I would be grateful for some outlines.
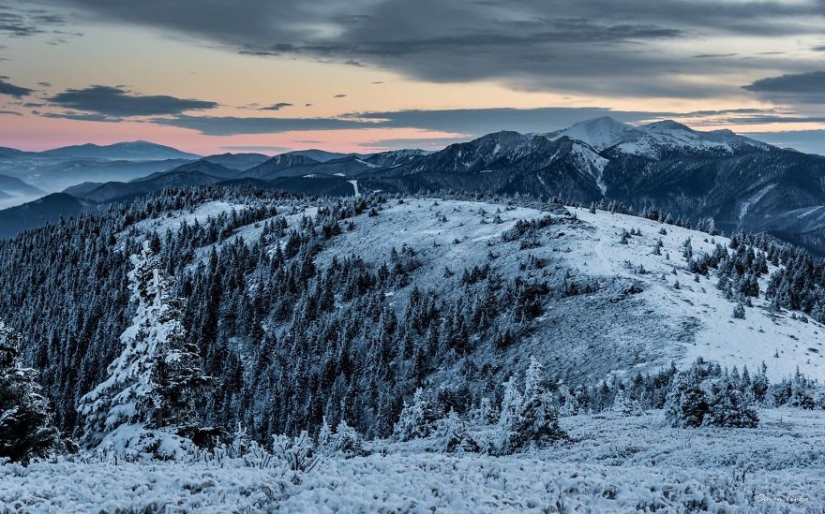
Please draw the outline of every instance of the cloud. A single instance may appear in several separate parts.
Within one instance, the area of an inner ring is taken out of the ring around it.
[[[6,95],[18,98],[21,98],[35,92],[31,89],[14,85],[5,81],[6,77],[2,77],[4,78],[0,78],[0,95]]]
[[[480,135],[501,130],[516,130],[522,132],[545,132],[566,127],[584,119],[607,116],[628,122],[639,122],[673,116],[673,113],[659,113],[627,111],[615,111],[604,108],[548,108],[526,109],[500,108],[476,109],[432,110],[413,110],[347,113],[335,118],[232,117],[179,115],[149,119],[152,123],[194,130],[206,135],[222,136],[246,134],[269,134],[300,131],[337,130],[377,128],[413,128],[435,132],[476,135]]]
[[[334,95],[334,98],[344,98],[348,95],[344,94],[338,94]]]
[[[284,102],[280,102],[269,106],[260,108],[259,110],[268,111],[278,111],[284,108],[293,106],[293,104]]]
[[[120,86],[116,87],[96,85],[81,89],[69,89],[47,99],[53,105],[67,109],[89,113],[108,118],[120,118],[142,116],[175,115],[194,110],[206,110],[218,107],[217,103],[213,102],[189,99],[182,99],[164,95],[142,95],[131,92]]]
[[[825,155],[825,130],[803,130],[799,131],[765,132],[743,133],[743,135],[781,147],[786,148],[791,148],[806,153],[812,153],[821,155]]]
[[[14,111],[4,110],[0,110],[0,115],[7,115],[18,116],[22,116],[22,114],[18,112]]]
[[[481,135],[502,130],[513,130],[525,133],[536,132],[545,132],[565,128],[582,120],[607,116],[629,123],[640,122],[662,117],[671,117],[674,113],[664,113],[633,111],[615,111],[610,109],[594,107],[570,108],[549,107],[528,109],[500,108],[431,110],[406,110],[391,112],[375,112],[353,113],[344,116],[348,119],[356,119],[392,128],[414,128],[442,132],[476,135]]]
[[[743,87],[743,89],[753,92],[765,99],[779,103],[825,104],[825,71],[815,71],[799,74],[789,74],[761,79]]]
[[[179,115],[168,118],[154,118],[150,120],[152,123],[194,130],[204,135],[221,136],[245,134],[269,134],[298,131],[339,130],[346,129],[363,128],[374,125],[364,121],[330,118],[275,118],[198,116]]]
[[[55,113],[51,112],[32,111],[32,113],[45,118],[56,119],[63,119],[77,121],[114,123],[123,121],[121,117],[110,116],[102,114],[94,114],[74,112]]]
[[[402,148],[415,148],[427,150],[439,150],[444,148],[449,145],[466,141],[471,138],[465,137],[437,138],[423,138],[403,138],[385,139],[365,142],[359,145],[363,148],[378,151],[383,151]]]
[[[291,150],[289,147],[273,146],[245,145],[232,145],[230,146],[222,146],[221,148],[226,151],[235,152],[247,153],[251,152],[256,153],[269,153],[273,154],[287,152]]]
[[[42,9],[36,9],[13,7],[5,5],[0,5],[0,34],[4,33],[11,36],[18,37],[24,37],[52,32],[49,27],[66,25],[67,21],[65,17],[59,13]]]
[[[758,41],[777,36],[819,36],[825,19],[823,0],[810,2],[715,0],[594,0],[583,2],[576,0],[451,0],[366,0],[306,2],[302,0],[240,0],[233,2],[190,0],[143,0],[139,2],[110,2],[102,0],[40,0],[51,4],[76,8],[103,20],[161,28],[175,35],[185,34],[217,43],[240,52],[257,55],[281,55],[372,66],[399,72],[411,77],[432,82],[470,82],[484,80],[500,82],[517,89],[602,94],[636,97],[656,96],[698,98],[739,91],[726,82],[732,71],[751,72],[764,69],[786,69],[788,73],[805,71],[803,59],[791,61],[765,55],[718,55],[692,59],[691,42],[716,37],[746,36],[756,40],[755,49],[762,50]]]
[[[818,51],[825,52],[825,45],[821,46],[815,47],[813,49],[814,51]]]

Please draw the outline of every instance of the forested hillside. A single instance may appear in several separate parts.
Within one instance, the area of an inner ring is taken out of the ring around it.
[[[77,413],[81,398],[109,377],[107,369],[122,353],[121,335],[134,321],[139,304],[128,278],[145,243],[168,286],[168,296],[179,304],[182,345],[199,352],[203,373],[219,384],[198,400],[194,415],[202,425],[235,428],[239,422],[254,439],[266,440],[270,434],[317,430],[324,419],[333,427],[342,419],[368,437],[387,437],[416,389],[423,386],[442,411],[468,412],[486,398],[501,402],[504,381],[526,369],[529,355],[537,357],[562,392],[597,410],[611,406],[617,389],[599,392],[598,385],[606,379],[661,373],[674,361],[682,368],[701,355],[731,366],[747,363],[755,373],[764,360],[773,379],[793,375],[789,359],[772,360],[774,353],[794,357],[808,376],[823,376],[822,294],[823,265],[803,252],[743,234],[729,239],[672,225],[654,210],[646,218],[531,201],[368,197],[333,199],[288,196],[251,189],[206,188],[171,191],[133,204],[30,231],[0,245],[0,289],[6,292],[0,317],[23,336],[24,362],[40,370],[45,392],[54,404],[57,425],[66,435],[85,432]],[[739,303],[747,315],[745,322],[730,316]],[[652,404],[660,409],[664,395]]]

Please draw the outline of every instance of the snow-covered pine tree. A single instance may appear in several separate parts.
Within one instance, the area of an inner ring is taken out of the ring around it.
[[[710,426],[733,427],[755,427],[758,423],[758,417],[755,411],[751,408],[749,395],[744,394],[739,388],[738,372],[734,377],[723,373],[715,363],[709,363],[699,359],[688,371],[681,373],[675,377],[665,403],[665,418],[674,427],[693,427]]]
[[[34,369],[20,367],[18,359],[18,345],[21,337],[7,328],[0,320],[0,458],[7,458],[13,461],[27,462],[33,457],[44,457],[57,448],[60,443],[58,430],[51,425],[51,416],[46,398],[39,394],[40,386],[36,381],[38,373]]]
[[[712,426],[742,428],[752,428],[757,426],[759,421],[756,411],[750,405],[746,397],[736,386],[735,382],[729,379],[719,379],[710,383],[709,387],[710,391],[709,412],[704,418],[702,426]]]
[[[397,423],[395,424],[393,436],[398,441],[409,441],[414,439],[427,437],[432,432],[435,416],[428,402],[424,396],[423,391],[420,387],[415,393],[411,404],[404,403],[404,407]]]
[[[477,442],[469,435],[465,423],[452,408],[447,416],[439,421],[437,432],[438,436],[441,441],[441,451],[448,453],[475,453],[479,452],[481,448]]]
[[[318,443],[319,449],[327,455],[348,458],[369,455],[363,446],[363,439],[359,433],[342,419],[337,426],[334,433],[327,432],[326,437],[326,442],[322,440],[323,434],[319,434],[319,439]],[[326,427],[326,420],[324,424]]]
[[[709,410],[707,393],[701,388],[701,384],[695,375],[680,374],[676,376],[666,399],[664,410],[666,420],[674,427],[698,427],[702,425],[705,416]]]
[[[543,366],[532,356],[525,378],[525,390],[523,396],[519,394],[511,379],[508,383],[502,408],[502,416],[499,426],[500,434],[497,451],[501,454],[509,454],[531,446],[540,446],[566,437],[566,433],[558,426],[558,412],[553,395],[547,389]]]
[[[119,357],[109,366],[107,379],[81,398],[78,410],[83,419],[82,442],[92,448],[121,427],[137,429],[165,429],[170,433],[185,431],[191,434],[195,416],[194,403],[196,398],[212,381],[200,368],[198,350],[185,343],[185,330],[181,323],[181,311],[180,300],[168,297],[169,285],[160,272],[157,259],[151,251],[148,244],[144,244],[142,253],[132,256],[133,270],[129,273],[130,291],[137,308],[132,325],[119,337],[124,347]]]

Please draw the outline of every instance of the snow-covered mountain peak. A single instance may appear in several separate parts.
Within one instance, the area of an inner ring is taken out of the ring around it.
[[[695,133],[697,132],[685,125],[672,120],[664,120],[645,125],[639,128],[641,130],[650,133],[660,133],[683,132]]]
[[[567,129],[555,133],[547,134],[548,139],[555,140],[565,136],[570,138],[587,144],[598,151],[601,151],[617,144],[632,134],[636,132],[635,128],[607,116],[583,121],[575,124]]]

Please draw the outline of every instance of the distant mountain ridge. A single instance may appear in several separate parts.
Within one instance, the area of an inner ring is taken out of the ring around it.
[[[201,157],[195,154],[183,152],[171,147],[145,141],[135,141],[118,143],[106,145],[87,144],[57,148],[39,153],[44,156],[79,159],[96,159],[133,161],[148,160],[189,159],[196,159]]]
[[[635,127],[606,117],[581,122],[563,130],[539,134],[523,134],[511,131],[493,133],[434,152],[399,150],[368,155],[338,154],[316,150],[289,152],[271,158],[258,154],[212,156],[167,167],[159,166],[139,179],[78,186],[65,191],[94,202],[113,202],[166,188],[244,182],[315,194],[355,194],[354,180],[361,192],[379,191],[405,194],[430,191],[460,190],[484,194],[523,194],[559,198],[580,204],[619,202],[638,211],[652,207],[693,222],[709,217],[714,219],[718,228],[730,234],[738,230],[769,233],[825,255],[825,218],[815,210],[825,204],[825,157],[786,150],[724,130],[698,131],[670,119]]]

